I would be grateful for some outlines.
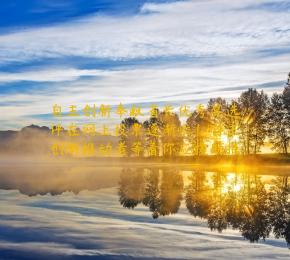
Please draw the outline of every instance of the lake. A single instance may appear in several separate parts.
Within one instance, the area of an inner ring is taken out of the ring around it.
[[[290,253],[286,241],[289,237],[289,176],[280,167],[251,172],[241,169],[210,169],[203,167],[166,165],[168,166],[136,165],[116,165],[109,167],[105,165],[82,164],[20,163],[7,163],[0,166],[0,259],[133,259],[249,259],[253,258],[274,259],[289,259]]]

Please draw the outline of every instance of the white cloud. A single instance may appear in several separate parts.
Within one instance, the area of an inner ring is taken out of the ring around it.
[[[192,56],[209,55],[239,55],[254,50],[258,50],[275,46],[289,46],[290,32],[285,30],[289,29],[290,19],[289,12],[270,12],[259,10],[244,10],[240,8],[248,5],[254,1],[220,1],[194,1],[160,4],[145,4],[138,15],[126,17],[104,17],[97,16],[68,23],[44,28],[32,29],[0,36],[0,56],[3,61],[16,60],[28,60],[39,58],[66,56],[76,56],[117,59],[145,58],[150,57],[176,55],[188,55]],[[143,12],[154,12],[147,14]]]
[[[150,66],[150,62],[143,66],[122,68],[117,70],[95,69],[77,69],[68,64],[67,67],[52,67],[14,73],[0,73],[0,82],[33,81],[37,84],[43,82],[49,82],[37,90],[22,92],[1,91],[8,86],[4,84],[0,87],[1,108],[1,120],[18,122],[23,126],[23,118],[27,118],[27,123],[37,123],[37,119],[28,117],[33,114],[43,114],[50,113],[52,105],[56,103],[66,106],[73,104],[81,106],[88,103],[106,104],[154,102],[205,102],[211,97],[221,96],[227,98],[236,98],[243,89],[273,82],[278,82],[265,89],[268,93],[281,90],[279,83],[285,79],[290,67],[290,53],[285,53],[290,43],[290,15],[286,12],[274,12],[263,10],[243,8],[257,2],[255,1],[218,1],[193,1],[159,4],[147,3],[141,8],[140,13],[134,16],[122,17],[94,16],[89,18],[43,28],[29,29],[13,33],[0,35],[0,63],[8,63],[14,61],[31,61],[53,57],[74,56],[117,60],[146,58],[164,56],[178,56],[211,58],[214,63],[207,62],[207,66],[203,66],[196,58],[194,62],[185,60],[181,63],[173,62],[164,66]],[[263,50],[271,49],[284,50],[279,56],[262,57]],[[83,79],[82,76],[91,76],[91,79]]]
[[[67,69],[68,73],[59,77],[63,79],[66,78],[76,77],[76,75],[102,75],[101,77],[89,79],[79,79],[72,82],[62,82],[48,83],[37,90],[36,89],[22,93],[14,93],[11,95],[4,94],[0,95],[1,101],[4,105],[1,108],[2,113],[1,118],[7,120],[15,121],[24,124],[20,117],[26,117],[27,123],[44,123],[48,121],[29,117],[32,115],[39,114],[47,114],[51,113],[53,104],[60,104],[68,110],[69,105],[76,105],[81,108],[88,104],[93,104],[100,105],[101,103],[115,105],[120,103],[127,104],[133,103],[138,104],[146,102],[153,103],[164,102],[178,104],[188,104],[194,105],[198,103],[206,103],[208,99],[212,97],[237,98],[241,92],[249,87],[261,87],[262,84],[275,83],[268,87],[264,87],[265,92],[270,94],[275,91],[281,92],[283,88],[283,81],[285,81],[289,67],[290,54],[288,57],[271,58],[260,60],[250,63],[243,63],[206,67],[186,66],[188,67],[177,66],[170,68],[144,68],[110,71],[86,70],[73,70]],[[45,81],[54,80],[54,75],[61,75],[65,71],[57,69],[55,72],[52,69],[35,72],[28,72],[22,73],[11,76],[10,80],[22,78],[40,81]]]

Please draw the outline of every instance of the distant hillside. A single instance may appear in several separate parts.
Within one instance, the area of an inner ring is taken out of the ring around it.
[[[93,142],[96,146],[102,144],[111,143],[114,148],[118,142],[118,137],[112,136],[105,136],[98,134],[96,136],[90,137],[79,135],[81,136],[72,137],[68,136],[67,131],[64,131],[61,136],[53,136],[51,133],[51,129],[45,126],[41,127],[37,125],[31,125],[24,127],[19,131],[14,131],[10,130],[4,131],[0,131],[0,154],[11,155],[11,154],[24,155],[30,154],[45,155],[49,154],[51,151],[51,147],[54,143],[69,142],[77,143],[82,144],[89,142]]]

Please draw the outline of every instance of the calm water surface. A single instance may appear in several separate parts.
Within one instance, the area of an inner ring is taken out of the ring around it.
[[[193,168],[161,167],[129,167],[79,166],[39,164],[10,165],[0,166],[0,259],[81,259],[85,258],[114,259],[168,259],[234,259],[249,259],[258,257],[264,259],[289,259],[290,253],[286,241],[290,235],[289,218],[289,179],[285,171],[275,170],[262,170],[256,174],[243,171],[211,170]],[[275,238],[275,232],[280,234],[280,238]]]

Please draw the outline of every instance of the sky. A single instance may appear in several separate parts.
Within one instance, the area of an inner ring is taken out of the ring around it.
[[[80,109],[86,105],[103,104],[117,105],[121,102],[128,105],[135,104],[148,107],[153,103],[161,106],[167,103],[175,106],[204,104],[212,97],[237,98],[241,92],[250,87],[262,89],[269,94],[282,91],[290,69],[290,1],[248,0],[227,1],[223,0],[162,1],[131,0],[115,0],[11,0],[13,1],[0,1],[0,130],[17,129],[30,124],[50,125],[53,120],[51,113],[53,104],[60,104],[66,111],[70,105],[75,105]]]

